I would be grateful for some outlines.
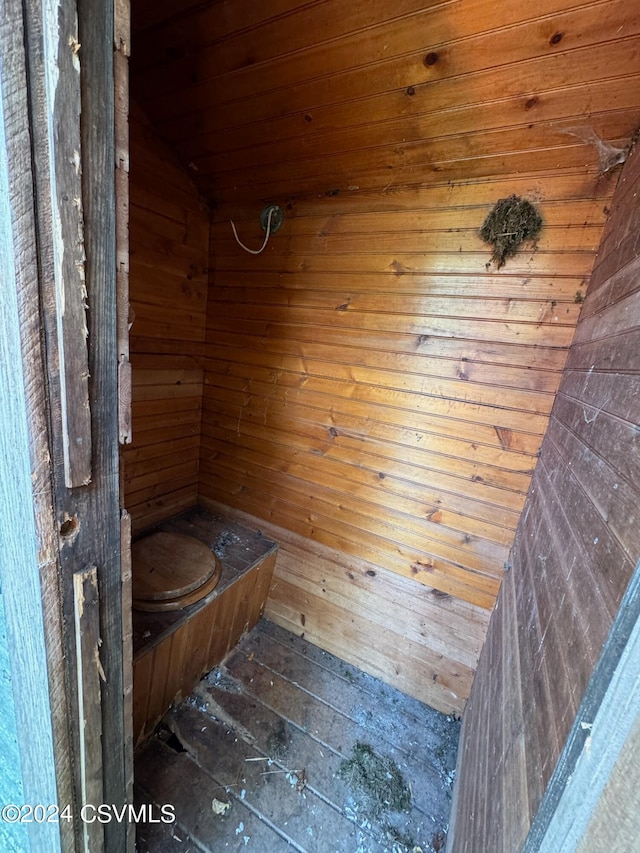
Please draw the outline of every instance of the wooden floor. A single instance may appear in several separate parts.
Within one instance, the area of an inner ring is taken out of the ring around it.
[[[138,826],[138,853],[253,850],[262,852],[294,850],[309,853],[404,853],[436,853],[444,849],[460,723],[433,710],[263,619],[222,664],[203,679],[189,698],[167,715],[154,735],[137,751],[136,762],[136,803],[175,806],[175,824],[151,823]],[[381,759],[392,759],[411,789],[411,805],[408,812],[383,811],[376,816],[351,777],[343,779],[339,772],[343,761],[352,757],[355,744],[368,744]]]

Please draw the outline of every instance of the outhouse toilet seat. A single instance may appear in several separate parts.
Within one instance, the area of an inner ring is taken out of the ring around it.
[[[207,545],[194,537],[181,534],[161,531],[142,538],[132,545],[133,605],[135,609],[149,612],[178,610],[199,601],[212,592],[220,579],[221,567],[219,560]]]

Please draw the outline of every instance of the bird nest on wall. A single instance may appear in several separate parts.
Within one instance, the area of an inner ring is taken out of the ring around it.
[[[513,194],[511,196],[498,200],[484,222],[480,230],[480,235],[484,241],[493,245],[492,261],[500,268],[505,264],[506,259],[516,254],[519,248],[523,242],[537,239],[543,223],[542,218],[534,206],[528,201]]]

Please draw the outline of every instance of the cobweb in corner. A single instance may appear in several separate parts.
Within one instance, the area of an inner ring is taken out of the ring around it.
[[[594,145],[598,154],[601,174],[605,174],[617,165],[625,162],[629,154],[630,146],[623,148],[618,148],[612,145],[600,137],[590,125],[581,125],[576,127],[559,128],[560,132],[571,135],[579,139],[585,143]]]

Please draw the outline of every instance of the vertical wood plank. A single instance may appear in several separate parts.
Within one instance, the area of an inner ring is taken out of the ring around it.
[[[504,850],[517,849],[524,841],[528,827],[527,817],[520,804],[528,801],[526,752],[524,746],[524,729],[522,683],[519,664],[520,658],[516,618],[514,579],[511,571],[503,581],[504,595],[504,610],[505,652],[502,658],[502,673],[509,699],[505,703],[505,711],[506,723],[503,730],[503,746],[504,774],[503,785],[505,812],[513,817],[510,821],[503,821],[502,830],[503,837],[502,846]]]
[[[188,632],[185,630],[178,630],[170,636],[171,644],[168,666],[167,681],[165,701],[167,707],[179,696],[188,695],[183,690],[183,673],[190,654],[188,643]]]
[[[131,516],[123,509],[121,515],[121,565],[122,587],[122,621],[123,629],[122,654],[124,707],[123,712],[125,780],[125,796],[128,803],[133,803],[134,764],[133,760],[134,748],[133,709],[133,636],[132,613],[132,569],[131,546]],[[127,853],[133,853],[135,846],[135,823],[129,822],[127,829]]]
[[[254,586],[251,606],[249,612],[249,630],[255,626],[263,614],[272,581],[277,555],[274,553],[265,558],[256,568]]]
[[[197,682],[206,670],[212,617],[210,610],[206,607],[195,614],[188,624],[188,658],[183,672],[185,676],[192,684]],[[183,693],[189,690],[183,680]]]
[[[133,721],[134,745],[138,745],[144,736],[149,702],[149,696],[153,665],[153,650],[148,652],[134,661],[133,678]]]
[[[130,57],[131,19],[130,3],[129,0],[115,0],[114,7],[114,19],[115,23],[114,32],[114,47],[116,51],[120,51],[126,57]]]
[[[92,444],[91,439],[91,415],[88,390],[89,372],[87,344],[87,295],[85,270],[84,221],[82,190],[82,162],[80,124],[81,102],[80,77],[80,46],[75,3],[58,1],[44,6],[46,20],[44,28],[47,98],[51,119],[49,138],[51,148],[50,175],[53,216],[54,287],[56,304],[56,326],[60,369],[59,374],[65,483],[68,488],[86,485],[91,481]]]
[[[238,579],[213,602],[214,606],[212,614],[210,639],[207,654],[207,660],[211,667],[222,660],[235,643],[233,636],[233,628],[237,615],[243,593],[245,576],[244,575]]]
[[[101,680],[104,676],[100,659],[100,635],[97,569],[92,567],[75,573],[73,577],[78,688],[78,702],[80,721],[80,761],[81,807],[86,805],[97,806],[104,802],[102,771],[102,733]],[[92,821],[82,821],[83,849],[87,853],[104,851],[104,825],[98,820]]]
[[[230,603],[230,612],[231,618],[228,624],[228,631],[225,654],[235,646],[239,637],[241,636],[244,626],[247,620],[246,605],[248,599],[247,590],[247,579],[244,575],[234,586],[232,599]]]
[[[211,603],[212,613],[212,621],[207,654],[207,660],[217,662],[223,659],[227,649],[228,628],[232,617],[230,604],[232,591],[233,587],[222,594]]]
[[[128,0],[118,0],[114,8],[114,91],[115,147],[116,245],[116,286],[117,328],[119,438],[120,444],[127,444],[132,442],[131,404],[132,384],[131,366],[129,360],[129,142],[129,44],[130,10]]]
[[[170,658],[171,646],[171,636],[154,648],[153,653],[151,676],[148,691],[148,703],[145,733],[149,735],[166,710],[165,702],[167,683],[167,676]]]
[[[92,378],[90,392],[94,426],[94,488],[90,491],[84,528],[83,546],[96,554],[95,563],[99,568],[100,621],[103,650],[102,658],[106,679],[102,685],[103,719],[103,746],[102,759],[105,801],[122,806],[126,796],[124,703],[122,645],[122,606],[119,481],[118,405],[116,326],[116,263],[114,171],[115,155],[114,80],[113,53],[114,13],[112,0],[78,0],[79,35],[83,56],[81,83],[82,107],[81,123],[83,162],[83,200],[85,215],[85,238],[87,291],[91,307],[89,319],[90,346],[89,365]],[[127,825],[113,821],[105,825],[105,847],[110,850],[126,849]]]

